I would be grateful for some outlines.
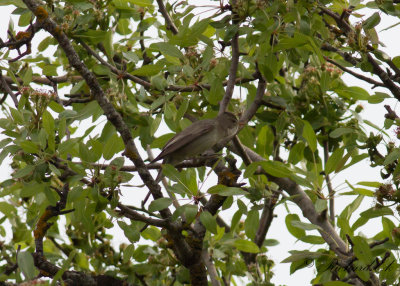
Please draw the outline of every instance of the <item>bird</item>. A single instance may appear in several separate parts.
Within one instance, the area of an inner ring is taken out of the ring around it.
[[[178,133],[167,142],[160,153],[151,163],[163,160],[163,164],[167,164],[176,165],[184,160],[201,154],[219,143],[225,142],[234,136],[237,132],[239,127],[237,118],[233,113],[225,111],[225,112],[212,119],[206,119],[197,121]],[[160,171],[157,177],[156,182],[160,181],[162,177]]]

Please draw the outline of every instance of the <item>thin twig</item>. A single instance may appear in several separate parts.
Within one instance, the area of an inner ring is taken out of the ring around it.
[[[377,81],[363,75],[357,73],[345,67],[333,60],[327,57],[325,57],[325,60],[333,64],[338,67],[345,72],[346,72],[354,76],[355,77],[372,84],[375,86],[387,87],[382,83]]]

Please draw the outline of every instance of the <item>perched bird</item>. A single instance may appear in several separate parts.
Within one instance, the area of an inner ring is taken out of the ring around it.
[[[169,140],[163,148],[161,153],[152,161],[152,163],[163,159],[163,163],[175,165],[186,159],[196,156],[210,149],[215,145],[235,135],[238,129],[238,120],[234,114],[229,112],[225,112],[213,119],[198,120]],[[161,178],[161,171],[157,177],[156,182],[159,182]]]

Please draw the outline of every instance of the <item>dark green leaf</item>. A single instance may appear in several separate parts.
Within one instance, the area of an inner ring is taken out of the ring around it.
[[[249,253],[256,253],[260,252],[259,248],[258,247],[254,242],[245,240],[243,239],[239,239],[234,242],[234,246],[240,251],[246,252]]]
[[[168,198],[159,198],[159,199],[152,201],[149,206],[149,212],[153,212],[162,210],[166,208],[172,204],[172,199]]]
[[[364,29],[371,29],[378,25],[380,23],[381,19],[379,13],[380,12],[375,12],[374,14],[369,17],[369,18],[362,22],[364,23],[362,24]]]
[[[207,230],[215,234],[217,234],[217,225],[215,217],[214,217],[207,211],[203,211],[200,215],[200,220]]]
[[[300,222],[300,220],[297,214],[288,214],[285,219],[286,226],[289,232],[295,237],[299,239],[302,237],[304,237],[306,234],[304,230],[305,229],[302,229],[293,225],[293,222]]]
[[[18,266],[24,274],[26,280],[30,280],[34,279],[35,275],[35,266],[33,258],[31,253],[27,251],[23,251],[18,253],[17,260]]]
[[[227,187],[223,185],[217,185],[212,187],[206,191],[211,194],[217,194],[223,196],[244,195],[246,195],[249,193],[237,187]]]
[[[314,153],[317,148],[317,141],[315,133],[311,125],[308,121],[303,121],[304,125],[303,129],[303,133],[302,135],[306,140],[308,144],[308,145]]]
[[[254,240],[255,236],[259,226],[259,214],[257,210],[251,210],[250,212],[249,210],[247,217],[245,221],[245,231],[246,235],[249,239]]]
[[[341,136],[347,134],[356,132],[355,131],[355,130],[351,128],[338,128],[336,129],[329,134],[329,136],[333,138],[337,138]]]

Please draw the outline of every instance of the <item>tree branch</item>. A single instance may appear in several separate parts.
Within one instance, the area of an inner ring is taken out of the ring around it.
[[[352,75],[357,78],[374,85],[375,86],[387,87],[382,83],[377,81],[363,75],[357,73],[345,67],[333,60],[327,57],[325,57],[325,60],[333,64],[338,67],[345,72],[346,72]]]
[[[120,203],[118,203],[118,208],[120,209],[119,213],[130,219],[144,222],[147,224],[156,226],[164,228],[170,228],[170,224],[168,220],[162,219],[157,219],[145,216]]]
[[[203,249],[202,254],[202,259],[207,268],[208,273],[211,281],[211,285],[214,286],[219,286],[221,285],[218,279],[218,275],[214,264],[210,255],[209,254],[207,249]]]
[[[219,115],[223,114],[226,110],[229,103],[232,97],[235,85],[236,75],[238,67],[239,57],[239,32],[237,32],[234,36],[231,42],[232,54],[231,64],[229,72],[229,76],[225,94],[220,104]]]
[[[332,185],[329,174],[325,174],[325,178],[327,185],[329,197],[329,213],[330,219],[332,224],[335,225],[335,199],[334,201],[335,192],[332,186]],[[323,143],[324,156],[325,166],[329,158],[329,144],[327,140],[326,139]]]
[[[4,78],[1,72],[0,73],[0,85],[3,90],[8,94],[10,95],[14,103],[15,107],[18,107],[18,101],[17,97],[11,89],[10,87]]]
[[[262,105],[266,87],[266,83],[264,79],[260,76],[258,78],[258,84],[256,94],[254,100],[248,109],[244,112],[239,121],[239,127],[240,129],[244,127],[252,118],[256,113],[259,107]]]
[[[157,0],[157,3],[159,7],[159,10],[163,17],[165,21],[165,25],[167,29],[171,31],[173,34],[177,34],[178,32],[178,30],[167,11],[165,6],[162,0]]]

